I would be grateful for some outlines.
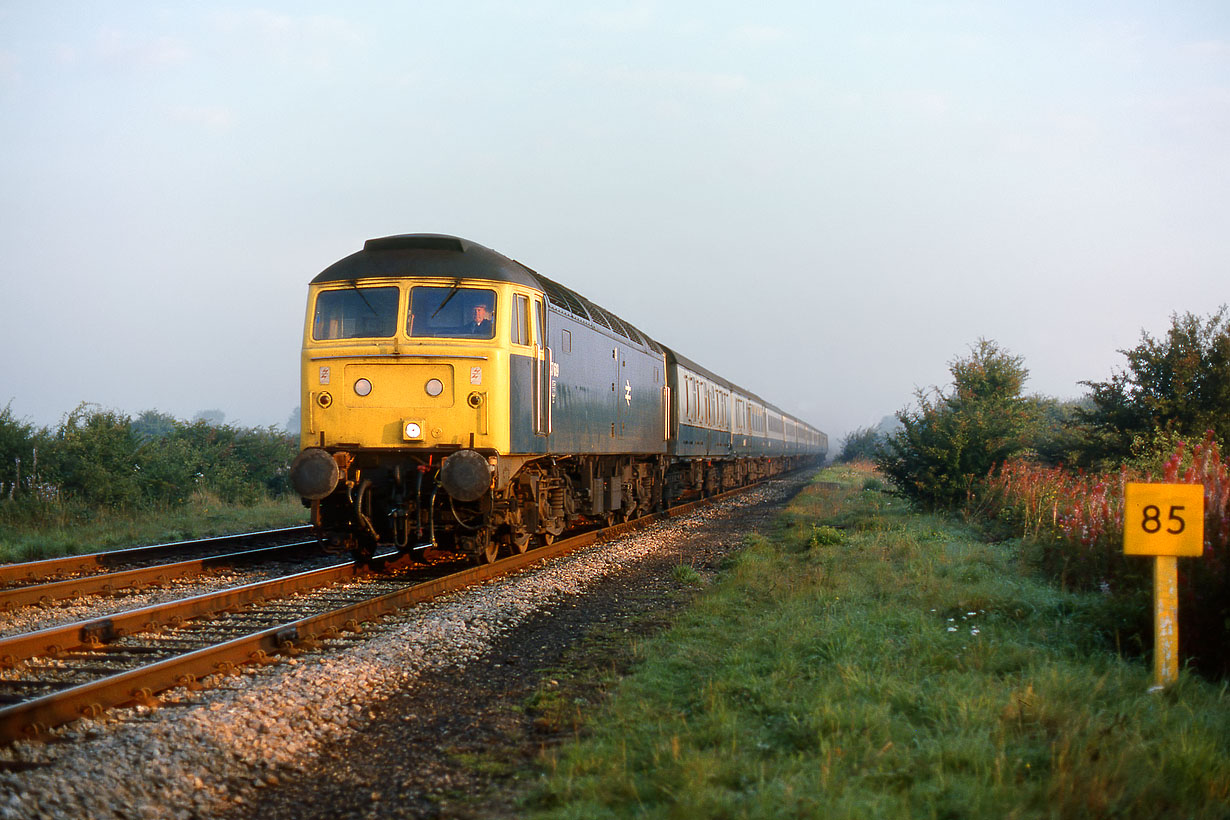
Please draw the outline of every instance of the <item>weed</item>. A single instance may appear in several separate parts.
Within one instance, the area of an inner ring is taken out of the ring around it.
[[[812,531],[809,542],[809,547],[828,546],[833,546],[838,545],[844,542],[845,537],[841,531],[833,527],[826,525],[817,526],[812,524]]]
[[[703,584],[703,578],[691,565],[679,564],[672,569],[672,577],[678,582],[684,585],[691,586],[699,586]]]

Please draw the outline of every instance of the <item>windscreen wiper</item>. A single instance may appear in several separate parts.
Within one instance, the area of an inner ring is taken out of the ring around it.
[[[364,289],[359,287],[356,281],[351,280],[351,287],[364,303],[367,307],[371,315],[379,318],[379,314],[371,304],[363,293]]]
[[[457,280],[452,286],[449,292],[445,298],[432,314],[430,318],[435,318],[444,308],[455,295],[460,286],[460,280]]]

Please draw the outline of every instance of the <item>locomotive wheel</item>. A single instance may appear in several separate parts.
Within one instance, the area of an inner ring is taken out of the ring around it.
[[[547,520],[543,527],[539,532],[544,544],[549,545],[562,533],[565,527],[565,521],[561,518]]]
[[[480,562],[489,564],[494,562],[498,559],[499,543],[493,540],[488,537],[483,546],[483,550],[479,557]]]
[[[490,530],[483,529],[476,532],[472,538],[466,539],[463,543],[463,550],[470,554],[473,560],[479,565],[492,563],[496,561],[500,548],[500,542],[491,538]]]
[[[527,551],[531,539],[531,535],[525,528],[515,527],[510,530],[507,539],[510,554],[522,554]]]

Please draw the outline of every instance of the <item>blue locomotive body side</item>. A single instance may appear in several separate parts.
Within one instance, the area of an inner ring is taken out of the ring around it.
[[[562,312],[551,311],[553,419],[551,450],[557,453],[663,454],[666,450],[663,392],[665,381],[665,363],[661,353],[606,330],[590,326]]]
[[[510,396],[511,444],[513,452],[558,455],[583,454],[662,454],[666,452],[665,362],[661,352],[583,322],[569,314],[554,309],[548,310],[548,349],[541,358],[514,356],[510,361]],[[545,416],[535,424],[535,395],[543,395]]]

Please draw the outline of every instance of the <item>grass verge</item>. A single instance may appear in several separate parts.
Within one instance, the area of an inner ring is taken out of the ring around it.
[[[722,576],[672,627],[640,649],[645,661],[624,680],[578,741],[545,753],[546,777],[526,809],[547,817],[918,817],[923,818],[1104,817],[1109,818],[1226,817],[1230,790],[1230,693],[1189,674],[1163,694],[1149,694],[1149,668],[1115,655],[1088,624],[1100,605],[1097,593],[1066,593],[1034,577],[1012,543],[989,545],[950,520],[914,514],[900,501],[864,487],[865,474],[829,469],[792,502],[773,537],[753,536]]]
[[[0,504],[0,562],[15,562],[139,545],[163,543],[235,533],[308,524],[308,514],[298,498],[264,499],[250,505],[228,504],[205,492],[196,492],[185,504],[175,507],[135,511],[115,510],[57,502],[41,505],[30,503],[10,507]]]

